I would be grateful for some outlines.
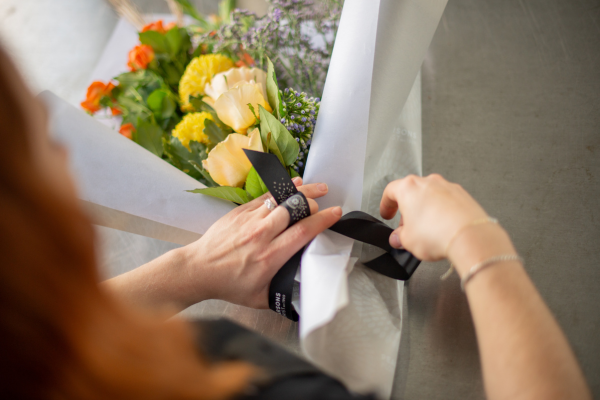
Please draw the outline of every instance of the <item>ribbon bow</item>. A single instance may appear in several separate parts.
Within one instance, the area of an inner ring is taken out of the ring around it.
[[[364,263],[365,266],[385,276],[398,280],[408,280],[419,265],[421,261],[405,250],[392,248],[389,243],[389,237],[394,230],[381,221],[362,211],[354,211],[348,213],[329,229],[345,236],[378,247],[386,252],[382,255]],[[271,154],[244,149],[246,155],[269,191],[277,203],[281,204],[293,196],[299,193],[285,169],[276,156]],[[269,290],[269,307],[274,311],[294,321],[298,321],[299,317],[292,304],[292,297],[295,285],[294,279],[301,261],[304,248],[299,251],[276,273],[271,282]]]

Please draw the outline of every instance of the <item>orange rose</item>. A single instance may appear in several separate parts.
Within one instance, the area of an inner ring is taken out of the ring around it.
[[[156,31],[162,34],[164,34],[171,29],[176,26],[176,22],[172,22],[167,24],[163,27],[163,20],[159,20],[148,24],[142,28],[142,32],[151,31]]]
[[[88,88],[85,101],[81,102],[81,107],[93,114],[101,109],[102,107],[100,104],[101,99],[105,96],[109,96],[111,92],[115,85],[111,83],[105,84],[99,81],[94,81]]]
[[[127,64],[131,71],[136,71],[142,69],[146,69],[148,65],[154,58],[154,52],[151,46],[142,44],[135,47],[129,53],[129,60]]]
[[[126,123],[121,126],[119,132],[121,134],[129,139],[132,139],[132,135],[135,130],[135,128],[132,123]]]
[[[241,53],[237,55],[241,58],[234,64],[238,67],[244,67],[244,66],[248,67],[252,67],[255,65],[255,61],[248,53],[244,52]]]
[[[117,107],[111,107],[111,111],[113,116],[121,115],[122,113],[122,111]]]

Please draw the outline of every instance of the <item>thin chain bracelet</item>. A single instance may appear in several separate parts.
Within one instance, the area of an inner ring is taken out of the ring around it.
[[[470,227],[483,224],[488,223],[498,224],[498,220],[495,218],[487,216],[487,217],[480,218],[476,219],[457,230],[451,238],[446,246],[446,250],[445,255],[449,254],[449,250],[452,244],[457,237],[465,230]],[[451,275],[454,270],[454,265],[450,262],[449,269],[442,275],[440,277],[441,280],[445,280]]]
[[[523,264],[524,262],[520,256],[516,255],[499,255],[488,258],[488,259],[476,264],[470,268],[468,272],[461,279],[461,289],[464,293],[465,289],[465,285],[478,273],[484,269],[492,265],[502,262],[513,261],[517,261]]]

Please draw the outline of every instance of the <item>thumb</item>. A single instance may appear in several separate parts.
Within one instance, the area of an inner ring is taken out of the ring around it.
[[[400,227],[393,231],[391,235],[390,236],[389,241],[390,245],[394,248],[399,249],[403,248],[400,237],[401,237],[401,233],[403,229],[403,226],[400,226]]]

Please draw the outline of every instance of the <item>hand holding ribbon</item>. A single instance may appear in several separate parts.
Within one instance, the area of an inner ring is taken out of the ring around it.
[[[382,255],[363,264],[369,268],[393,279],[408,280],[421,262],[406,250],[392,248],[389,243],[389,238],[392,233],[393,229],[366,213],[359,211],[354,211],[345,215],[335,224],[329,228],[334,231],[356,240],[379,247],[386,252]],[[290,216],[289,226],[308,216],[309,205],[306,197],[295,188],[286,170],[274,155],[250,150],[243,150],[256,170],[276,202],[288,211]],[[274,311],[292,320],[296,321],[300,318],[292,305],[292,297],[295,285],[294,278],[299,267],[304,247],[289,260],[282,267],[274,276],[269,289],[269,307]]]

